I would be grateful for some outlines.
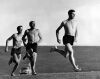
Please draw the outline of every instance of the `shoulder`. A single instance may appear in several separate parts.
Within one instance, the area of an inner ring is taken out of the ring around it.
[[[73,19],[74,23],[79,23],[79,21],[75,19]]]
[[[39,31],[39,29],[35,29],[35,31]]]
[[[40,30],[39,29],[35,29],[36,32],[39,33],[40,33]]]
[[[79,25],[79,21],[75,19],[73,21],[76,27]]]
[[[29,29],[25,30],[25,33],[28,33],[29,31]]]
[[[11,36],[13,37],[17,35],[18,34],[16,33]]]
[[[66,24],[68,21],[69,20],[64,20],[63,19],[62,24]]]
[[[68,21],[69,20],[63,20],[62,23],[64,23]]]
[[[65,24],[68,22],[68,19],[64,20],[63,19],[62,23]]]
[[[11,36],[13,38],[17,36],[17,33],[16,33]]]

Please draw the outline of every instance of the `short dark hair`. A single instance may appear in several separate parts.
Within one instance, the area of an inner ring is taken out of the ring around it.
[[[17,27],[17,30],[21,27],[23,26],[21,25]]]
[[[32,23],[36,21],[30,21],[29,24],[29,26],[32,26]]]
[[[74,9],[70,9],[68,12],[68,14],[72,14],[70,13],[75,12],[75,10]]]

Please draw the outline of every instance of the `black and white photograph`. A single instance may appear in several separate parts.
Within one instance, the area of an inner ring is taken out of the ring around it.
[[[0,3],[0,56],[0,79],[100,79],[100,0],[1,0]]]

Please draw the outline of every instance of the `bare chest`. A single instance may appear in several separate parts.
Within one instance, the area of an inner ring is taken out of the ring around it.
[[[37,36],[38,34],[39,33],[35,30],[31,31],[30,31],[26,34],[29,36]]]
[[[14,40],[17,41],[22,41],[22,35],[14,35]]]
[[[71,30],[75,30],[77,26],[77,24],[73,21],[68,21],[64,24],[65,26],[64,25],[65,29]]]

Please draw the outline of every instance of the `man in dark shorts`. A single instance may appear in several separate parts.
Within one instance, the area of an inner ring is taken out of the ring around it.
[[[63,43],[64,45],[68,43],[70,43],[72,46],[74,42],[74,36],[66,35],[64,35],[63,38]]]
[[[28,55],[28,57],[30,61],[31,67],[32,75],[36,75],[35,67],[36,63],[37,55],[37,47],[40,42],[41,42],[42,38],[41,34],[40,33],[39,29],[36,29],[35,26],[35,21],[30,21],[29,23],[30,29],[27,29],[24,34],[23,37],[23,41],[24,45],[26,48],[27,53],[26,54],[26,58]],[[26,36],[28,40],[28,44],[26,41]],[[24,56],[24,58],[25,58],[25,57]]]
[[[6,40],[6,45],[5,52],[8,52],[8,42],[11,40],[13,40],[13,46],[11,52],[11,57],[9,61],[9,66],[12,62],[15,63],[15,67],[14,65],[13,69],[11,73],[11,76],[15,76],[15,74],[14,73],[18,66],[20,62],[21,58],[21,50],[22,38],[23,34],[22,36],[22,31],[23,27],[22,26],[18,26],[17,29],[18,33],[13,34],[13,35]]]
[[[26,48],[26,53],[24,57],[23,58],[24,61],[26,58],[30,58],[30,54],[32,54],[27,52],[30,48],[31,51],[32,48],[33,52],[36,52],[37,54],[37,43],[35,43],[31,44],[27,43]]]
[[[75,15],[75,10],[72,9],[68,11],[68,16],[69,16],[67,20],[64,20],[61,24],[57,29],[56,32],[57,41],[60,45],[61,41],[59,38],[59,32],[62,27],[64,28],[65,32],[64,36],[63,37],[63,43],[65,46],[65,50],[64,51],[57,48],[57,45],[55,48],[51,48],[50,52],[56,51],[57,52],[64,56],[66,58],[68,56],[69,56],[69,60],[73,67],[75,71],[81,71],[81,68],[78,67],[78,65],[76,65],[74,55],[73,48],[72,47],[74,42],[76,41],[77,37],[77,21],[74,19]]]
[[[37,43],[31,43],[33,44],[29,43],[28,43],[26,47],[26,50],[32,49],[34,50],[32,51],[37,53]]]

